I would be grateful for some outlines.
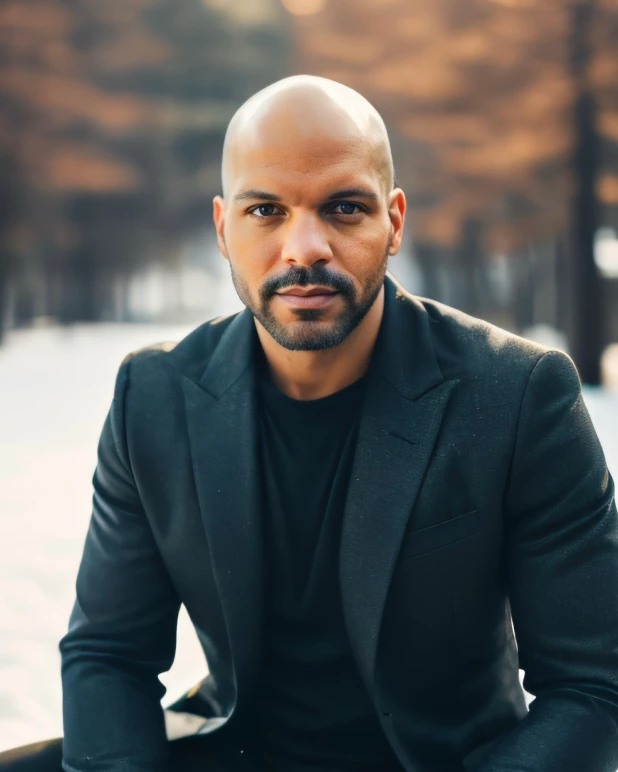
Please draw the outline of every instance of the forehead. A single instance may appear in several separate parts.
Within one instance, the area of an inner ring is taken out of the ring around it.
[[[379,192],[383,175],[383,167],[374,143],[368,137],[332,133],[305,132],[300,136],[245,136],[245,141],[236,144],[228,158],[228,196],[248,188],[257,188],[279,194],[306,193],[312,195],[338,188],[360,185],[369,186]]]

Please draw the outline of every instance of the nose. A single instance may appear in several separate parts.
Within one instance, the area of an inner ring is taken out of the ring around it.
[[[333,256],[324,224],[315,216],[310,213],[296,213],[285,226],[284,238],[281,251],[281,260],[289,265],[302,266],[307,267],[318,262],[326,263],[330,262]]]

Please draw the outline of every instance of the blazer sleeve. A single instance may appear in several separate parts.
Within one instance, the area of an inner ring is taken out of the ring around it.
[[[162,561],[134,481],[125,438],[125,403],[132,361],[125,360],[118,373],[113,401],[100,437],[97,464],[93,479],[93,509],[76,584],[76,598],[67,633],[60,642],[62,669],[64,731],[63,770],[73,772],[158,772],[166,768],[168,748],[160,699],[166,691],[157,676],[170,668],[174,658],[179,601]]]
[[[613,772],[618,768],[618,525],[613,482],[582,397],[578,374],[570,358],[558,351],[549,351],[540,358],[531,374],[523,399],[505,504],[508,583],[512,615],[526,690],[535,696],[528,715],[499,743],[477,772]]]

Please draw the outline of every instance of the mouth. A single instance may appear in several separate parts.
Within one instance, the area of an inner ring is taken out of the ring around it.
[[[320,308],[325,306],[332,302],[339,292],[329,287],[321,286],[300,287],[296,286],[287,288],[275,294],[287,305],[298,308]]]

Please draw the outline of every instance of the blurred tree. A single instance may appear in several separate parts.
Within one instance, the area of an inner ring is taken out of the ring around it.
[[[11,158],[15,183],[23,190],[19,239],[12,238],[14,215],[0,219],[0,256],[12,243],[17,294],[14,315],[25,319],[34,314],[50,314],[65,321],[108,318],[115,314],[115,289],[120,279],[148,261],[173,259],[192,232],[210,223],[210,198],[219,188],[219,158],[225,127],[237,105],[257,89],[280,76],[287,52],[283,11],[278,0],[265,0],[259,4],[239,0],[232,4],[217,0],[132,0],[104,3],[93,0],[6,0],[0,7],[0,158]]]
[[[490,254],[520,252],[524,246],[551,242],[564,235],[569,246],[568,294],[561,300],[569,306],[569,345],[584,380],[598,383],[600,350],[603,342],[601,299],[592,242],[597,219],[615,218],[618,201],[618,90],[614,76],[618,69],[618,4],[617,0],[434,0],[430,4],[419,0],[329,0],[317,13],[294,16],[295,69],[332,77],[360,90],[383,112],[392,134],[398,180],[409,196],[411,229],[422,269],[430,266],[426,257],[438,247],[449,256],[456,273],[465,264],[466,281],[457,281],[455,303],[476,314],[484,307],[486,287],[478,284],[482,264],[470,265],[474,249],[477,261]],[[426,287],[436,286],[435,275],[426,274]]]
[[[0,152],[0,343],[2,343],[8,310],[8,284],[15,246],[16,227],[20,212],[21,194],[16,166],[13,158],[6,152]]]
[[[571,219],[572,230],[570,264],[569,322],[568,330],[571,350],[583,380],[588,383],[600,383],[601,356],[606,342],[604,334],[601,279],[595,262],[594,245],[595,234],[599,224],[599,204],[597,193],[600,163],[600,140],[597,128],[597,107],[589,76],[592,58],[591,30],[596,10],[594,0],[574,0],[571,10],[571,50],[570,63],[574,89],[574,139],[573,162],[574,192]]]

